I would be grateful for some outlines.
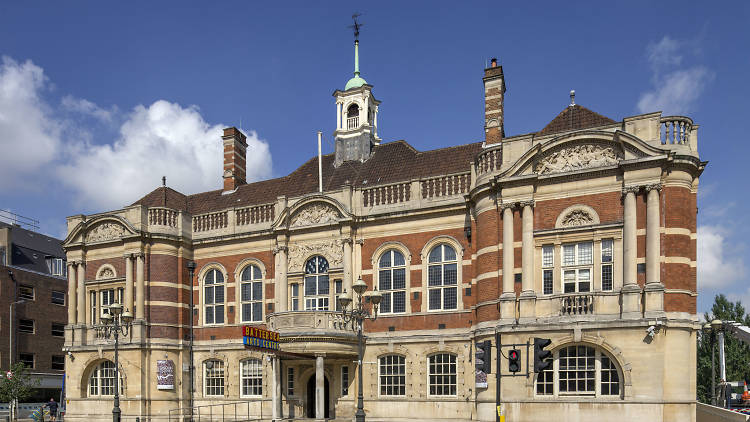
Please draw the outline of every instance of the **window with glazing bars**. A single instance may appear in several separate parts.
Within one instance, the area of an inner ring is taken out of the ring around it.
[[[405,358],[400,355],[386,355],[379,358],[379,373],[380,395],[385,396],[405,396]]]
[[[109,361],[103,361],[93,369],[89,379],[89,396],[109,396],[114,395],[115,377],[115,367],[113,362]],[[122,378],[120,377],[119,395],[124,395],[124,391],[122,388]]]
[[[224,278],[223,273],[216,269],[209,270],[204,278],[204,288],[205,324],[224,324],[224,305],[225,301]]]
[[[601,242],[601,247],[602,251],[601,260],[602,264],[601,269],[601,289],[604,291],[609,291],[613,290],[613,239],[603,239]]]
[[[449,310],[457,308],[457,259],[455,251],[450,245],[443,244],[437,246],[430,251],[428,259],[428,310]]]
[[[255,265],[249,265],[243,269],[240,276],[241,282],[241,317],[243,322],[259,322],[263,320],[263,287],[262,274],[260,268]]]
[[[402,313],[406,312],[406,266],[404,257],[402,253],[396,250],[388,250],[380,257],[378,277],[379,290],[382,296],[379,312],[384,314],[393,313]]]
[[[241,362],[241,376],[242,396],[262,396],[262,377],[263,373],[262,362],[257,359],[248,359]]]
[[[224,376],[224,365],[223,361],[217,360],[209,360],[204,363],[204,396],[224,396],[225,381]]]
[[[563,290],[565,293],[586,292],[591,291],[591,281],[593,250],[593,242],[580,242],[582,243],[562,244],[562,264]]]
[[[553,294],[554,254],[554,245],[544,245],[542,248],[542,270],[543,294]]]
[[[328,271],[329,266],[327,260],[321,256],[314,256],[308,260],[305,266],[305,276],[304,280],[305,298],[305,310],[329,310],[329,295],[330,291]]]
[[[430,356],[428,360],[429,386],[429,395],[434,396],[453,396],[457,394],[457,378],[456,355],[443,353]]]

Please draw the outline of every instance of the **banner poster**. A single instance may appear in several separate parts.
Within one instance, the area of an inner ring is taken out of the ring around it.
[[[480,370],[475,371],[475,384],[476,388],[488,388],[487,378],[487,374]]]
[[[157,390],[174,390],[174,362],[171,360],[157,360]]]

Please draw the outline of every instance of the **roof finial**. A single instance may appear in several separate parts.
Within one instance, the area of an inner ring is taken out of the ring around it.
[[[575,105],[575,90],[571,90],[570,93],[570,99],[571,101],[569,106],[571,107]]]
[[[356,13],[352,15],[352,17],[354,24],[348,27],[353,28],[355,40],[355,63],[354,76],[357,77],[360,75],[359,69],[358,56],[358,44],[359,30],[363,24],[358,22],[357,19],[362,14]]]
[[[162,179],[162,183],[163,187],[166,187],[166,176],[163,176]]]

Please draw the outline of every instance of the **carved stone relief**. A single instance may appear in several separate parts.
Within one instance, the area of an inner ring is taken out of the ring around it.
[[[119,224],[111,222],[106,222],[98,225],[88,231],[85,238],[87,242],[94,242],[118,239],[125,234],[125,229]]]
[[[290,228],[302,227],[307,226],[331,223],[337,221],[339,214],[335,208],[327,204],[321,203],[316,203],[307,206],[298,211],[292,218],[290,224]]]
[[[608,166],[617,164],[622,157],[621,153],[610,146],[595,144],[581,144],[564,147],[545,156],[535,165],[535,172],[539,174],[544,174],[573,171],[582,169]]]
[[[343,242],[339,239],[332,240],[324,242],[297,244],[289,244],[288,267],[290,272],[303,271],[306,259],[314,255],[320,255],[326,258],[331,268],[342,266],[343,250]]]
[[[101,280],[115,278],[115,274],[113,269],[110,267],[103,267],[98,273],[96,278],[97,280]]]
[[[563,219],[561,223],[561,227],[573,227],[589,225],[594,224],[594,218],[585,210],[580,209],[578,210],[574,210],[566,215]]]

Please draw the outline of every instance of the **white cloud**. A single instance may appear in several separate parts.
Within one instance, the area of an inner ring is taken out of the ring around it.
[[[728,287],[745,276],[746,270],[744,262],[736,253],[741,250],[742,245],[738,245],[727,240],[727,233],[721,227],[712,225],[702,225],[697,228],[697,275],[699,288],[724,289]]]
[[[118,108],[113,105],[109,110],[103,108],[88,100],[74,97],[70,95],[67,95],[61,99],[61,106],[68,111],[75,112],[91,116],[103,121],[109,122],[117,112]]]
[[[42,97],[47,79],[42,69],[29,61],[21,63],[3,55],[0,65],[0,148],[3,152],[0,156],[0,192],[7,192],[13,190],[34,188],[39,177],[49,163],[54,160],[61,149],[60,135],[62,126],[52,115],[52,111]]]
[[[67,94],[55,107],[44,95],[51,85],[42,68],[29,61],[21,63],[3,56],[0,66],[0,152],[0,193],[29,192],[33,187],[41,191],[61,180],[65,189],[59,197],[75,199],[74,208],[82,211],[115,209],[131,203],[160,185],[162,175],[167,176],[168,185],[186,194],[215,189],[222,187],[223,150],[221,138],[223,125],[204,121],[197,106],[184,107],[161,99],[148,106],[140,105],[124,116],[116,106],[102,107],[88,100]],[[250,130],[247,141],[247,181],[254,181],[271,176],[271,156],[268,144]],[[123,122],[119,128],[119,134],[113,142],[106,139],[95,139],[97,131],[90,117],[102,122]]]
[[[120,137],[113,144],[95,145],[79,145],[76,156],[67,165],[60,167],[60,175],[63,181],[80,194],[79,200],[103,209],[115,209],[131,203],[158,186],[162,175],[167,176],[168,185],[183,193],[193,193],[221,188],[222,182],[223,152],[221,139],[222,125],[211,125],[205,121],[195,106],[184,108],[178,104],[160,100],[147,107],[140,105],[134,108],[120,129]],[[268,144],[259,138],[255,132],[250,132],[248,138],[247,177],[250,181],[268,177],[271,172],[271,158]]]
[[[637,107],[640,113],[646,113],[661,110],[666,115],[684,115],[692,111],[697,101],[704,91],[707,85],[713,78],[713,73],[704,66],[683,66],[685,57],[683,53],[687,52],[692,53],[695,49],[685,42],[675,40],[665,35],[658,43],[652,43],[647,46],[647,58],[652,68],[652,89],[647,92],[641,94]]]

